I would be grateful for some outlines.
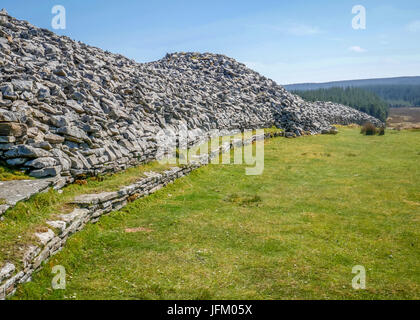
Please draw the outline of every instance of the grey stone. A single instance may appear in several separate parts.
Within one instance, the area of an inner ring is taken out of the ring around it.
[[[16,269],[14,265],[10,263],[6,263],[0,270],[0,282],[1,284],[3,280],[11,276]]]
[[[42,142],[37,142],[30,145],[36,148],[40,148],[45,150],[48,151],[52,150],[52,147],[48,142],[44,141],[40,141]]]
[[[55,237],[55,233],[51,230],[50,229],[46,232],[42,233],[35,233],[35,235],[43,245],[45,245]]]
[[[37,159],[26,162],[25,165],[26,167],[30,167],[38,169],[42,169],[48,167],[52,167],[56,165],[57,165],[57,161],[54,158],[48,157],[44,158],[37,158]]]
[[[11,107],[13,103],[11,100],[4,100],[0,98],[0,107]]]
[[[59,76],[66,77],[67,75],[67,74],[64,69],[60,68],[59,68],[55,70],[54,73],[55,74]]]
[[[12,136],[0,136],[0,143],[12,143],[16,142],[16,137]]]
[[[15,113],[12,112],[8,110],[0,109],[0,122],[18,122],[18,118],[16,117]]]
[[[0,216],[6,212],[10,207],[10,205],[0,205]],[[1,222],[1,218],[0,220]]]
[[[18,123],[10,122],[0,122],[0,136],[9,136],[20,137],[24,136],[27,132],[27,128],[26,125]]]
[[[26,163],[28,159],[26,158],[13,158],[15,159],[10,159],[6,160],[6,162],[8,165],[13,167],[22,165]]]
[[[8,11],[7,13],[6,9],[3,8],[0,12],[0,15],[3,16],[9,16]]]
[[[53,144],[59,144],[64,142],[64,137],[55,134],[49,133],[44,136],[45,141],[46,141]]]
[[[62,116],[53,116],[49,118],[50,121],[53,126],[60,128],[64,127],[69,126],[70,122],[66,117]],[[53,111],[49,112],[52,113]]]
[[[87,209],[77,208],[72,211],[72,212],[68,214],[64,214],[60,215],[61,220],[65,222],[67,226],[69,226],[75,222],[79,221],[83,219],[89,214],[89,210]]]
[[[78,142],[82,142],[82,141],[87,139],[88,138],[85,132],[82,130],[76,127],[65,126],[67,127],[63,127],[57,130],[58,133],[61,134],[65,135],[66,137],[69,141]]]
[[[112,200],[118,197],[118,192],[103,192],[105,193],[97,194],[90,194],[78,196],[71,202],[82,205],[92,205]]]
[[[60,166],[57,166],[53,167],[48,167],[41,169],[32,171],[28,174],[32,177],[37,178],[54,177],[60,174],[62,170],[62,167]]]
[[[8,158],[34,158],[47,157],[51,154],[50,153],[42,149],[32,147],[28,145],[17,145],[19,146],[15,146],[5,153],[5,157]]]
[[[48,221],[47,224],[51,227],[60,231],[60,234],[64,232],[66,227],[66,222],[62,221],[58,220],[60,221]]]
[[[39,193],[45,190],[53,184],[56,178],[49,178],[51,179],[33,180],[24,180],[4,181],[0,181],[0,199],[4,199],[9,206],[13,206],[17,203],[28,199],[35,194]]]
[[[12,84],[15,91],[27,91],[31,92],[33,88],[33,81],[31,80],[18,80],[14,79],[13,81],[12,79]]]
[[[77,101],[73,100],[67,100],[66,104],[72,109],[76,112],[79,113],[83,113],[85,112],[83,108]]]

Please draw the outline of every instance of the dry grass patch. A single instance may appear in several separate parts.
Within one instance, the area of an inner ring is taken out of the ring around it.
[[[129,228],[125,229],[126,234],[127,233],[132,233],[145,232],[149,233],[154,231],[151,229],[146,228],[142,227],[137,227],[139,228]]]

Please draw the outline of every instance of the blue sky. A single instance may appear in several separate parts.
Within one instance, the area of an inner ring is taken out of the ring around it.
[[[5,8],[14,17],[26,20],[37,26],[51,29],[52,10],[53,5],[63,5],[66,9],[66,30],[55,30],[59,34],[132,58],[139,62],[153,61],[162,58],[167,52],[188,51],[222,53],[234,58],[281,84],[399,76],[420,75],[420,0],[391,1],[387,0],[322,0],[312,1],[252,0],[173,1],[153,0],[144,1],[74,0],[2,0],[0,6]],[[356,30],[352,29],[352,8],[356,5],[363,5],[366,9],[366,30]]]

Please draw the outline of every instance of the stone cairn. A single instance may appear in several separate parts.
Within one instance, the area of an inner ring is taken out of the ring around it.
[[[33,26],[28,22],[15,19],[2,9],[0,18],[0,160],[26,171],[35,178],[53,177],[24,185],[35,192],[43,190],[53,184],[59,188],[79,176],[118,171],[157,158],[160,141],[156,137],[161,128],[175,132],[185,124],[193,134],[189,145],[194,145],[212,135],[216,129],[223,135],[258,128],[276,127],[284,129],[287,137],[330,132],[332,124],[361,124],[368,121],[382,126],[379,120],[345,106],[323,102],[309,103],[289,93],[282,87],[226,56],[207,53],[173,53],[156,62],[141,64],[122,56],[110,53]],[[227,152],[236,143],[247,145],[260,138],[270,138],[281,133],[268,133],[263,137],[254,137],[250,140],[233,142],[181,168],[174,167],[162,173],[150,173],[139,181],[116,192],[80,196],[73,200],[78,207],[72,213],[59,215],[56,220],[47,222],[50,228],[47,232],[34,234],[38,241],[24,250],[21,267],[7,261],[0,267],[0,300],[12,295],[19,284],[30,281],[33,272],[40,269],[45,261],[62,249],[70,235],[80,230],[89,222],[95,222],[103,215],[121,208],[131,201],[148,195],[205,164],[220,152]],[[23,200],[23,195],[16,195],[13,203]]]
[[[71,182],[76,176],[98,174],[117,171],[155,159],[157,148],[156,134],[164,127],[176,131],[180,122],[187,124],[189,130],[200,130],[204,135],[214,129],[230,131],[277,126],[285,130],[287,135],[299,136],[306,133],[314,134],[329,131],[332,124],[361,124],[368,121],[381,125],[380,121],[348,107],[331,103],[309,103],[287,92],[283,87],[225,56],[207,53],[179,53],[169,54],[159,61],[148,63],[138,63],[123,56],[104,51],[36,27],[27,22],[15,19],[2,9],[0,18],[0,159],[10,165],[24,170],[32,177],[40,178],[62,176]]]

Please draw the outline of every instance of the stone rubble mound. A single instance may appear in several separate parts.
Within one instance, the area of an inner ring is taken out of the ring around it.
[[[138,63],[121,55],[111,53],[34,26],[27,22],[15,19],[2,9],[0,18],[0,159],[10,165],[26,170],[31,176],[39,178],[59,176],[67,177],[69,181],[80,175],[95,175],[105,172],[116,171],[155,159],[158,147],[156,135],[163,127],[177,131],[180,123],[184,123],[189,130],[206,134],[215,129],[228,132],[276,126],[298,136],[309,132],[313,134],[329,130],[332,124],[361,124],[368,121],[381,125],[380,121],[348,107],[331,103],[308,103],[286,91],[283,87],[225,56],[207,53],[179,53],[169,54],[159,61],[148,63]]]

